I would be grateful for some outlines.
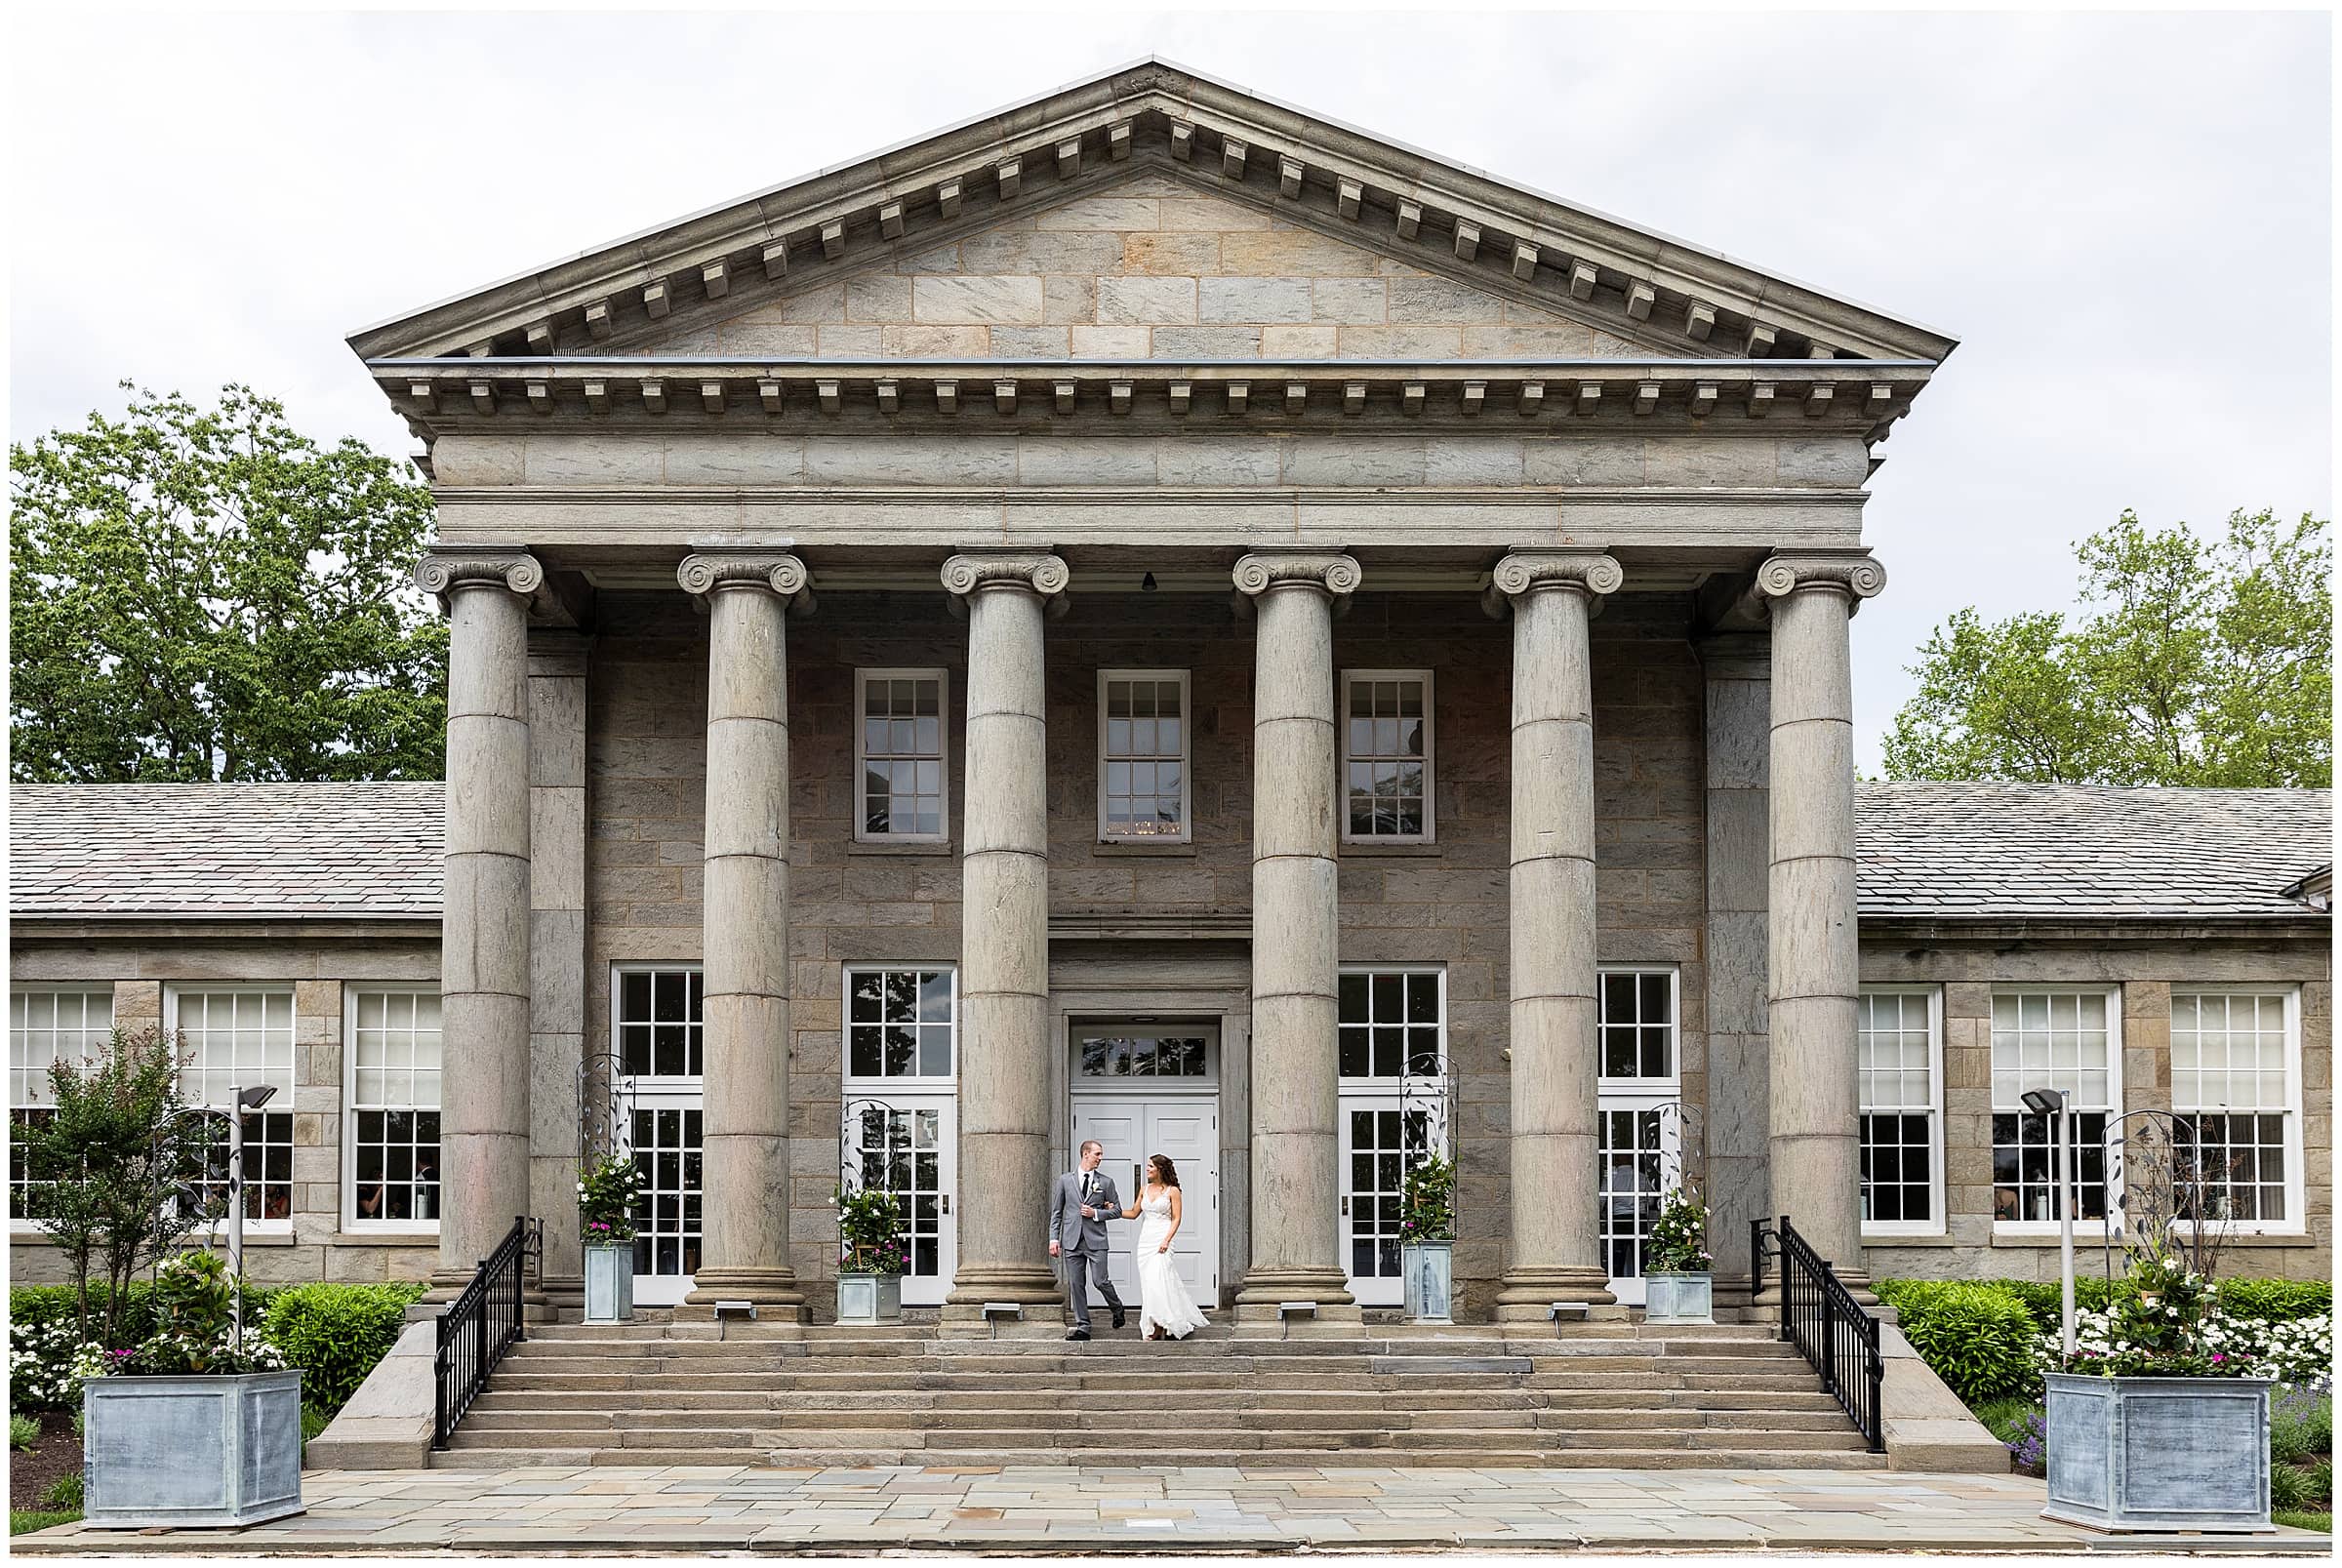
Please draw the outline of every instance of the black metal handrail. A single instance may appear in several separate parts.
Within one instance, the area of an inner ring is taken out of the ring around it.
[[[1837,1277],[1831,1262],[1821,1258],[1797,1232],[1787,1215],[1770,1224],[1757,1220],[1751,1226],[1752,1292],[1762,1291],[1767,1253],[1780,1259],[1781,1338],[1795,1345],[1864,1437],[1872,1453],[1884,1452],[1881,1416],[1882,1356],[1880,1320],[1862,1307]]]
[[[490,1257],[480,1262],[471,1281],[437,1317],[435,1366],[436,1399],[433,1449],[445,1450],[454,1429],[512,1344],[526,1340],[524,1295],[526,1260],[541,1250],[542,1223],[521,1215]]]

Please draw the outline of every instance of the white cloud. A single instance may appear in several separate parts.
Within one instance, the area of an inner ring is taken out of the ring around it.
[[[2063,602],[2072,589],[2070,543],[2131,505],[2152,521],[2214,524],[2236,505],[2331,512],[2330,20],[2319,15],[1345,15],[1059,16],[397,15],[139,16],[55,12],[19,21],[12,68],[12,433],[18,440],[118,403],[117,379],[198,394],[237,379],[283,396],[304,428],[404,451],[409,441],[341,341],[358,326],[1152,52],[1957,334],[1964,342],[1886,447],[1867,524],[1894,581],[1857,621],[1858,717],[1868,768],[1925,630],[1964,603],[1995,613]]]

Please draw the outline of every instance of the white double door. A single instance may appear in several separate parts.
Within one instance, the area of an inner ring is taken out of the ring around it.
[[[1175,1268],[1196,1304],[1208,1312],[1217,1306],[1220,1293],[1217,1093],[1192,1090],[1138,1090],[1118,1085],[1114,1089],[1075,1090],[1072,1103],[1072,1146],[1095,1140],[1105,1146],[1100,1169],[1112,1177],[1126,1205],[1138,1204],[1146,1160],[1150,1154],[1163,1154],[1176,1165],[1182,1187],[1183,1219],[1170,1252]],[[1143,1220],[1110,1219],[1110,1279],[1134,1312],[1138,1304],[1135,1246]],[[1104,1299],[1093,1287],[1093,1305]]]

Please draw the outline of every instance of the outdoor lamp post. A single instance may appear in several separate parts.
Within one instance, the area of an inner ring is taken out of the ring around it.
[[[232,1324],[237,1346],[241,1347],[243,1328],[242,1266],[244,1218],[244,1113],[262,1109],[277,1092],[271,1084],[250,1089],[231,1088],[232,1110],[229,1120],[228,1183],[229,1220],[228,1251],[232,1292]]]
[[[2037,1114],[2054,1118],[2058,1149],[2058,1204],[2061,1221],[2062,1350],[2066,1361],[2071,1362],[2076,1350],[2076,1288],[2074,1243],[2074,1131],[2071,1107],[2071,1090],[2049,1088],[2025,1091],[2022,1102]]]

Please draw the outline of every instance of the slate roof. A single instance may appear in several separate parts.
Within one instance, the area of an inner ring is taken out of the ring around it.
[[[10,908],[12,916],[124,917],[176,916],[244,917],[437,918],[442,905],[443,786],[437,782],[211,784],[12,784],[9,789]]]
[[[1888,783],[1857,786],[1860,913],[1871,918],[2226,918],[2312,913],[2285,890],[2331,863],[2332,792],[2323,790],[2127,789],[2109,786]],[[202,785],[11,785],[9,792],[12,916],[436,917],[441,907],[442,786],[436,783]]]
[[[1862,917],[2142,919],[2301,916],[2315,912],[2284,891],[2332,860],[2333,801],[2331,790],[2170,788],[1981,784],[1883,783],[1857,785],[1858,905]]]

